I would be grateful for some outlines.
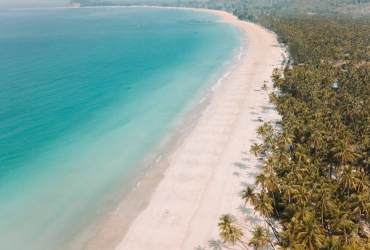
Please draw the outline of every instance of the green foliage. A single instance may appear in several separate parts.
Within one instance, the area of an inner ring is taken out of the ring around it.
[[[233,13],[241,19],[243,20],[258,21],[256,18],[256,14],[272,14],[276,12],[283,13],[306,13],[329,14],[346,13],[359,14],[370,13],[370,0],[296,0],[191,0],[193,1],[185,0],[70,0],[70,5],[78,3],[82,6],[125,6],[138,5],[161,6],[187,7],[223,10]]]
[[[282,131],[273,131],[266,123],[257,129],[257,133],[264,138],[262,145],[255,144],[250,148],[253,154],[260,155],[262,148],[267,156],[261,174],[256,177],[256,183],[261,189],[260,193],[249,190],[243,190],[245,201],[254,197],[254,209],[264,217],[267,222],[273,217],[278,218],[282,230],[276,233],[273,223],[269,223],[277,237],[277,245],[284,249],[369,249],[367,224],[369,220],[370,208],[369,182],[370,164],[370,38],[367,31],[370,30],[370,17],[353,18],[348,16],[291,15],[285,16],[276,13],[272,15],[258,15],[259,22],[275,31],[281,40],[289,46],[289,50],[294,60],[294,66],[287,66],[283,72],[274,71],[272,77],[275,87],[279,88],[281,94],[271,94],[270,99],[277,107],[278,112],[282,115]]]

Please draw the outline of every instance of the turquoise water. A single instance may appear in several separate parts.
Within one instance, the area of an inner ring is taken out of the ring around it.
[[[198,22],[198,20],[215,20],[219,18],[206,13],[178,10],[150,9],[46,9],[42,10],[23,10],[0,12],[0,231],[0,250],[25,250],[56,249],[78,233],[86,234],[89,226],[118,205],[117,190],[133,188],[130,178],[139,162],[167,136],[177,129],[189,110],[196,105],[200,93],[216,82],[227,62],[232,60],[241,44],[241,32],[230,25],[212,22]]]

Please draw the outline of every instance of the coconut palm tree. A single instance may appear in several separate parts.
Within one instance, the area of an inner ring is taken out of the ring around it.
[[[334,146],[331,150],[333,153],[333,158],[337,160],[342,164],[346,164],[347,162],[351,162],[355,160],[359,155],[354,151],[354,148],[351,144],[350,146],[346,140],[339,140]]]
[[[292,195],[292,200],[293,200],[298,204],[308,205],[312,195],[312,190],[307,190],[304,186],[300,185],[295,185],[293,186]]]
[[[220,236],[223,240],[223,244],[224,243],[230,242],[233,246],[238,244],[239,241],[244,247],[244,242],[241,240],[243,236],[243,234],[240,229],[236,226],[236,220],[233,218],[228,214],[224,215],[222,215],[219,220],[218,226],[220,230]]]
[[[301,225],[299,227],[297,231],[297,239],[299,243],[307,247],[308,249],[313,250],[322,248],[324,244],[325,238],[323,234],[323,230],[317,222],[313,216],[309,216],[305,218],[304,218]]]
[[[314,192],[313,196],[316,204],[314,205],[320,210],[321,222],[323,229],[324,227],[324,215],[327,213],[331,213],[335,208],[336,210],[336,205],[334,201],[333,202],[332,192],[329,186],[323,183],[322,182],[322,186],[319,189]]]
[[[340,240],[338,236],[329,236],[331,237],[326,237],[323,246],[322,250],[338,250],[342,247],[341,246]]]
[[[256,157],[263,152],[263,150],[260,144],[259,146],[257,143],[253,143],[252,147],[251,145],[250,153],[254,154],[255,156]]]
[[[279,250],[288,250],[295,249],[296,245],[296,240],[294,236],[290,230],[287,230],[282,232],[278,235],[280,235],[280,240],[275,244],[279,246]]]
[[[257,193],[254,208],[255,212],[257,212],[262,216],[266,218],[270,217],[269,216],[273,211],[272,202],[272,198],[268,196],[268,194],[264,191],[259,192],[261,193]]]
[[[248,244],[249,246],[253,246],[256,250],[261,250],[271,242],[271,240],[268,235],[268,231],[266,230],[261,226],[256,226],[252,232],[251,230],[252,236],[252,237]],[[274,246],[271,243],[272,247]]]
[[[266,186],[267,177],[264,173],[260,173],[260,174],[256,176],[255,181],[255,183],[253,183],[257,186],[260,186],[262,190],[265,190]]]
[[[352,198],[350,206],[352,207],[352,211],[353,215],[357,217],[357,235],[359,232],[361,221],[362,214],[364,214],[366,219],[370,218],[369,217],[370,209],[370,196],[368,192],[361,192],[363,193],[355,194],[357,193],[352,194]]]
[[[357,172],[357,191],[360,192],[364,192],[369,190],[370,186],[370,181],[368,175],[364,172]]]
[[[347,166],[344,166],[342,176],[341,174],[340,183],[345,187],[343,188],[347,189],[348,199],[350,195],[350,189],[355,189],[358,183],[359,183],[359,179],[357,178],[355,172],[354,174],[352,166]]]
[[[254,192],[254,188],[252,188],[248,186],[246,188],[242,190],[242,200],[246,201],[244,202],[247,203],[249,202],[252,206],[253,205],[255,204],[256,196]]]

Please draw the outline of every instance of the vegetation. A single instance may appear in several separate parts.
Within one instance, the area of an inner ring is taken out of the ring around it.
[[[282,72],[275,68],[272,77],[274,85],[279,91],[269,95],[271,103],[275,104],[282,117],[282,130],[276,130],[270,122],[264,123],[256,132],[264,139],[261,144],[254,143],[249,151],[255,156],[264,159],[262,170],[255,180],[256,189],[248,187],[242,191],[244,201],[254,206],[255,212],[259,213],[276,237],[275,246],[280,249],[370,249],[369,239],[370,189],[369,175],[370,171],[370,44],[370,17],[353,18],[348,16],[289,15],[284,17],[276,14],[256,16],[262,24],[276,32],[281,42],[286,43],[293,58]],[[257,242],[257,238],[265,239],[268,235],[260,228],[253,231],[253,237],[250,243],[258,249],[267,245],[267,240]],[[279,228],[275,227],[273,220],[279,221]]]
[[[297,0],[191,0],[193,1],[185,0],[70,0],[70,5],[74,7],[77,3],[81,6],[121,6],[140,5],[163,6],[185,7],[202,8],[215,9],[227,11],[233,13],[241,19],[255,20],[253,19],[254,13],[264,14],[276,11],[280,13],[291,13],[295,12],[304,13],[331,14],[345,13],[358,14],[370,13],[370,0]]]

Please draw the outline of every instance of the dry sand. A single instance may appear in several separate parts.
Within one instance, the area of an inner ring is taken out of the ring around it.
[[[117,250],[139,250],[210,249],[223,249],[219,240],[217,223],[221,214],[229,213],[249,224],[251,229],[257,224],[262,222],[258,216],[254,215],[252,207],[244,205],[238,193],[247,185],[253,185],[255,176],[259,173],[259,162],[252,155],[243,153],[249,150],[253,140],[259,140],[256,136],[256,129],[262,123],[257,121],[257,116],[263,116],[265,121],[278,119],[278,115],[268,103],[268,93],[259,90],[265,81],[270,81],[266,84],[272,89],[270,77],[273,69],[281,66],[283,49],[279,45],[274,34],[255,24],[237,20],[233,15],[222,11],[202,10],[221,16],[224,22],[240,27],[246,34],[248,41],[238,65],[222,82],[221,86],[216,89],[213,102],[208,111],[199,121],[194,129],[175,153],[171,156],[168,168],[163,166],[164,175],[152,174],[143,179],[140,186],[130,194],[131,200],[146,197],[146,201],[139,202],[129,210],[125,201],[120,205],[120,209],[115,212],[96,237],[87,244],[86,249],[112,249],[118,245]],[[245,237],[249,238],[250,233],[244,229]],[[155,180],[161,180],[157,186]]]

